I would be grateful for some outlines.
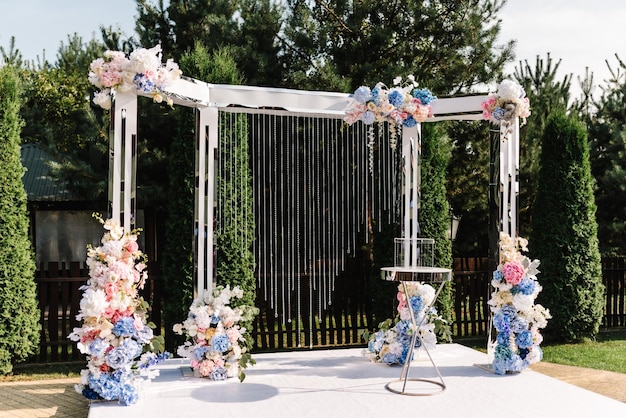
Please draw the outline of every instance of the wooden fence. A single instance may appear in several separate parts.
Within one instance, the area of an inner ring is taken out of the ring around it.
[[[340,304],[334,304],[320,316],[316,314],[312,322],[303,318],[299,327],[292,321],[284,323],[276,318],[269,307],[258,301],[262,313],[256,320],[253,335],[257,344],[256,350],[270,351],[306,348],[363,346],[364,342],[361,338],[362,331],[376,326],[372,321],[366,288],[359,290],[352,286],[339,284],[335,291],[341,293],[337,299],[344,301]],[[41,339],[39,353],[31,358],[30,362],[65,362],[85,359],[78,351],[75,344],[67,339],[74,327],[80,326],[80,321],[76,320],[82,294],[79,288],[87,281],[88,272],[77,262],[67,263],[50,263],[46,266],[41,265],[36,278],[41,315]],[[489,311],[487,304],[489,298],[492,269],[487,258],[454,259],[454,316],[452,327],[454,337],[484,336],[488,333]],[[602,328],[626,327],[626,259],[621,257],[603,259],[602,264],[606,298]],[[144,298],[152,305],[151,321],[159,326],[162,322],[160,317],[162,294],[159,288],[158,274],[152,271],[143,293]]]

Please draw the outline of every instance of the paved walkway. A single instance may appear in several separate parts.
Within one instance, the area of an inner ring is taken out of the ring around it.
[[[51,417],[74,418],[84,418],[88,417],[89,405],[88,400],[74,391],[74,384],[78,383],[79,378],[67,379],[0,383],[0,418],[42,418]],[[533,370],[586,389],[626,403],[626,374],[618,373],[541,362],[531,366]]]

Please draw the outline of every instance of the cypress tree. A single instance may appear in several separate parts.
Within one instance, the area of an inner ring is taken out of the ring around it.
[[[27,211],[27,199],[22,180],[24,170],[20,158],[20,134],[22,122],[19,116],[21,86],[16,70],[10,66],[0,67],[0,374],[7,374],[12,371],[13,363],[22,361],[35,352],[39,343],[40,327],[36,293],[34,256],[28,234],[29,221]]]
[[[557,111],[549,117],[542,138],[542,148],[536,201],[533,207],[532,232],[529,248],[533,258],[539,258],[543,290],[539,295],[537,301],[549,309],[553,317],[545,330],[545,336],[551,339],[567,341],[575,341],[594,336],[598,332],[603,313],[603,291],[600,254],[598,249],[597,224],[595,217],[596,207],[593,193],[594,181],[591,175],[587,135],[583,125],[578,121],[565,115],[564,111]]]

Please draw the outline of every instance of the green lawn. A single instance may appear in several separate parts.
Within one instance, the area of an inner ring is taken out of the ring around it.
[[[575,344],[542,344],[542,349],[544,354],[543,361],[559,364],[590,368],[615,372],[626,373],[626,328],[621,328],[600,332],[594,341],[587,341]],[[480,351],[486,352],[486,338],[473,338],[454,341]]]
[[[544,356],[543,360],[547,362],[611,371],[615,372],[626,373],[626,329],[620,329],[618,330],[601,332],[595,341],[587,341],[575,344],[569,344],[547,345],[543,346]]]

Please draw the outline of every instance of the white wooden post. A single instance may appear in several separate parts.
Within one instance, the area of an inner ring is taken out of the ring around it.
[[[116,95],[113,105],[111,128],[109,142],[109,218],[118,220],[127,232],[135,227],[136,217],[135,219],[136,159],[137,113],[137,95],[133,92],[120,92]]]
[[[501,231],[512,237],[517,237],[517,196],[519,192],[519,183],[518,179],[519,165],[519,119],[515,118],[513,122],[500,124],[500,177],[501,199]]]
[[[202,107],[197,110],[196,132],[195,171],[195,198],[194,233],[195,255],[196,259],[195,266],[196,293],[200,298],[204,292],[212,292],[214,277],[214,248],[213,243],[214,233],[213,229],[215,216],[214,211],[214,196],[215,156],[217,151],[219,130],[218,109],[214,107]]]
[[[403,247],[404,254],[403,267],[417,266],[418,250],[418,244],[417,239],[419,235],[419,229],[418,216],[420,193],[420,170],[419,161],[421,150],[421,141],[420,139],[421,127],[418,123],[416,129],[408,128],[402,128],[402,153],[404,165],[404,205],[403,228],[402,238],[404,238]]]

